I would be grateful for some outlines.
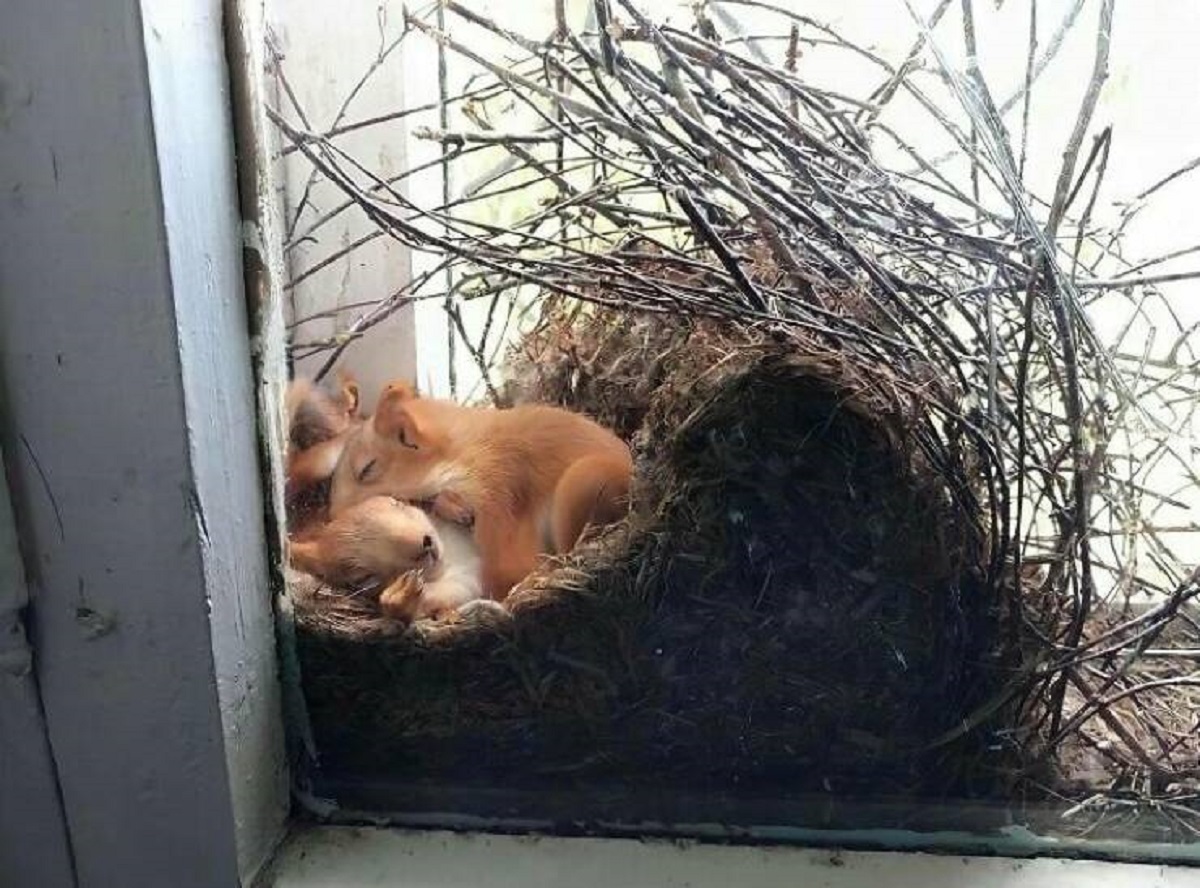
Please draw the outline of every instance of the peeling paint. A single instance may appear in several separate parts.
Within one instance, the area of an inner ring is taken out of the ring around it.
[[[208,526],[203,506],[198,493],[194,486],[186,486],[183,491],[185,500],[200,533],[204,546],[211,546],[211,541]]]
[[[83,630],[84,637],[89,640],[95,640],[105,636],[116,630],[118,624],[116,612],[99,610],[87,605],[80,604],[75,608],[75,620]]]

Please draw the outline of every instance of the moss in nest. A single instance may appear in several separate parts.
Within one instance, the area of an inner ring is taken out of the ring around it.
[[[669,719],[656,726],[663,747],[678,751],[700,743],[691,758],[707,757],[739,780],[788,778],[807,786],[860,781],[874,789],[909,790],[921,782],[921,749],[961,718],[986,684],[980,668],[993,644],[989,611],[970,561],[977,548],[968,516],[955,515],[948,496],[894,442],[885,416],[866,410],[869,388],[851,396],[844,370],[835,361],[816,363],[766,349],[761,355],[728,361],[722,375],[671,404],[654,439],[674,427],[668,457],[647,466],[648,483],[660,492],[655,616],[647,629],[647,648],[659,652],[665,708],[700,718],[701,731]],[[693,410],[680,424],[674,422],[682,406]]]

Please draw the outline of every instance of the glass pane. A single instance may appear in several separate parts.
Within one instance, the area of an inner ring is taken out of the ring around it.
[[[1199,228],[1187,222],[1200,195],[1200,88],[1183,34],[1200,33],[1200,7],[1182,0],[1113,10],[1112,0],[990,3],[742,0],[694,5],[494,0],[414,10],[356,2],[321,11],[276,3],[278,112],[295,308],[291,347],[298,378],[291,407],[295,648],[314,751],[302,774],[319,796],[403,820],[804,840],[816,837],[1023,853],[1037,847],[1105,853],[1133,841],[1143,856],[1185,854],[1200,827],[1200,630],[1196,510]]]

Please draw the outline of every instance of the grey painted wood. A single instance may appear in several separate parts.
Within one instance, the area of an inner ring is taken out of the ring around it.
[[[74,879],[62,809],[33,669],[32,652],[28,645],[22,617],[28,601],[5,477],[0,473],[0,874],[16,875],[21,884],[49,886],[72,886]]]
[[[229,114],[221,52],[219,2],[145,2],[126,0],[85,4],[54,0],[6,0],[0,37],[0,354],[4,443],[30,593],[37,672],[80,886],[230,886],[239,882],[239,860],[249,867],[278,830],[282,806],[270,617],[232,167]]]
[[[233,115],[225,58],[221,0],[142,0],[143,26],[181,364],[190,460],[196,495],[193,505],[201,536],[204,577],[210,600],[212,637],[241,873],[257,872],[281,835],[287,812],[287,785],[264,526],[264,504],[258,464],[255,393],[252,380],[247,313],[241,262],[242,236],[234,156]]]

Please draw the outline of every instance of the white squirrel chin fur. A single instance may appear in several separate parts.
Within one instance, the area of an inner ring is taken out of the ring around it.
[[[433,516],[432,523],[441,540],[441,557],[437,571],[426,577],[421,596],[421,611],[425,614],[457,608],[469,602],[482,599],[483,593],[480,555],[470,529]]]

